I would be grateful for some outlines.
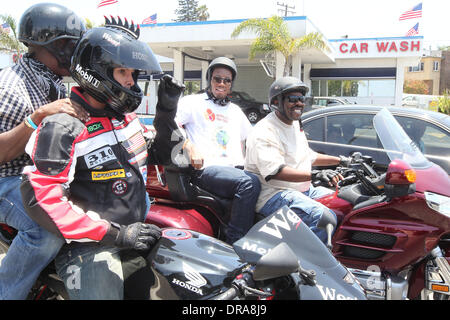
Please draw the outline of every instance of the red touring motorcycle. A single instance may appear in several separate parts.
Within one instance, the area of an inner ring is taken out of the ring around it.
[[[384,108],[374,119],[374,126],[391,162],[386,172],[380,174],[375,171],[372,159],[357,153],[352,156],[352,164],[347,168],[337,168],[345,177],[336,191],[331,195],[318,200],[334,211],[338,217],[337,226],[332,237],[330,229],[328,245],[337,259],[349,268],[366,290],[368,298],[393,300],[412,299],[439,299],[448,300],[450,295],[450,178],[444,170],[427,160],[406,134],[388,110]],[[150,168],[148,192],[155,200],[147,220],[158,225],[189,229],[221,239],[228,219],[231,200],[220,198],[190,183],[190,169],[154,166]]]

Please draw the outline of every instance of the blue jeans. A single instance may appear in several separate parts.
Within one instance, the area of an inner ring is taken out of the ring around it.
[[[296,213],[309,228],[318,236],[321,241],[325,243],[327,239],[327,236],[325,230],[318,228],[317,225],[325,209],[335,213],[333,212],[320,203],[313,200],[334,192],[324,187],[315,187],[311,186],[309,190],[303,193],[295,190],[289,189],[281,191],[268,200],[260,211],[266,217],[284,206],[287,206]]]
[[[124,280],[121,259],[119,253],[121,248],[101,246],[95,243],[88,244],[76,243],[78,244],[64,246],[58,255],[55,262],[57,273],[64,282],[71,300],[123,300],[123,286]]]
[[[104,246],[94,242],[86,243],[75,242],[62,248],[55,260],[55,264],[58,275],[62,279],[71,300],[123,300],[124,296],[124,276],[123,263],[120,254],[121,248]],[[146,194],[147,214],[150,209],[151,203],[148,194]]]
[[[64,243],[64,240],[43,229],[28,216],[24,208],[20,191],[21,176],[11,176],[13,177],[0,178],[0,222],[4,223],[18,230],[18,233],[12,242],[5,258],[2,260],[0,268],[0,299],[25,299],[40,273],[55,257]]]
[[[255,210],[256,203],[261,189],[261,185],[257,176],[246,171],[232,167],[224,166],[210,166],[196,172],[198,173],[193,179],[193,183],[202,188],[222,198],[231,199],[232,205],[230,218],[226,232],[226,242],[231,244],[243,237],[254,224]]]

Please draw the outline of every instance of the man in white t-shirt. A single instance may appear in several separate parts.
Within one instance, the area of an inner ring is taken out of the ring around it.
[[[185,129],[187,137],[184,147],[187,151],[196,170],[192,182],[202,188],[220,197],[233,200],[230,218],[226,232],[226,242],[232,243],[243,237],[253,224],[254,218],[255,206],[261,187],[257,176],[236,167],[243,167],[244,159],[245,140],[252,127],[246,116],[238,106],[230,102],[228,96],[231,92],[232,84],[238,72],[233,61],[225,57],[220,57],[213,60],[209,66],[206,75],[208,86],[205,93],[187,96],[179,100],[176,120],[179,126]]]
[[[304,107],[305,96],[308,91],[308,87],[298,79],[293,77],[284,77],[275,81],[270,87],[269,100],[270,106],[275,110],[255,125],[247,140],[245,169],[258,175],[262,185],[261,192],[256,207],[256,211],[267,216],[286,205],[298,215],[323,242],[327,240],[325,231],[316,227],[324,211],[329,209],[313,199],[321,197],[333,191],[323,187],[312,187],[311,182],[313,175],[311,171],[312,166],[327,166],[338,165],[341,161],[347,161],[349,159],[319,154],[310,149],[305,135],[299,121]],[[332,170],[317,171],[316,176],[332,185],[337,183],[343,177]]]

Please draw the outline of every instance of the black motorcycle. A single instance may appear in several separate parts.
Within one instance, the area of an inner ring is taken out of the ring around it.
[[[142,296],[132,294],[132,299],[179,300],[227,300],[282,299],[323,300],[366,299],[365,292],[352,274],[336,260],[327,248],[310,230],[294,212],[285,207],[255,224],[245,236],[231,246],[219,240],[200,233],[184,229],[167,228],[163,230],[161,239],[146,257],[148,267],[142,272],[137,273],[132,281],[125,281],[125,291],[130,292],[136,291],[143,292]],[[32,298],[67,298],[63,283],[57,278],[51,264],[41,275]],[[329,226],[337,223],[332,215],[324,215],[320,223],[321,227],[332,230]]]

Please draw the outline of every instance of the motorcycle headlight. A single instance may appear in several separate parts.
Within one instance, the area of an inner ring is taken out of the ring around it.
[[[449,197],[430,192],[424,192],[425,198],[428,206],[432,209],[450,218],[450,199]]]
[[[263,110],[268,111],[270,111],[270,109],[268,105],[269,104],[263,104],[262,106]]]

